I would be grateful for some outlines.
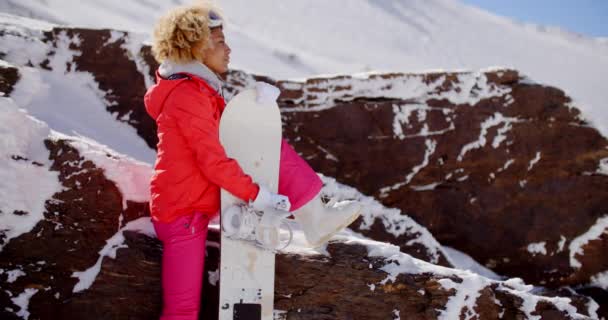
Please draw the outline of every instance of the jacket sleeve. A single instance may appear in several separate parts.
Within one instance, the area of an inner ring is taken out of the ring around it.
[[[190,94],[177,94],[166,111],[170,116],[174,117],[177,123],[177,128],[184,138],[187,144],[195,155],[197,164],[199,168],[209,181],[221,187],[240,199],[247,201],[255,199],[259,190],[258,185],[254,183],[251,177],[243,172],[237,161],[228,157],[219,139],[219,119],[214,119],[220,115],[215,115],[209,97],[203,96],[198,92]]]

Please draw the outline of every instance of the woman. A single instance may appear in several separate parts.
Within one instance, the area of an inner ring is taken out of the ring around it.
[[[278,194],[270,192],[263,186],[258,185],[240,167],[236,161],[227,157],[219,141],[219,120],[225,106],[220,75],[227,72],[231,50],[225,41],[222,18],[210,4],[175,8],[160,19],[154,32],[153,53],[161,64],[157,73],[157,83],[149,89],[145,96],[146,110],[157,122],[159,143],[154,175],[151,181],[151,195],[150,204],[152,219],[158,238],[163,242],[162,277],[164,306],[161,319],[197,319],[198,315],[203,273],[207,227],[210,219],[219,213],[221,187],[261,211],[285,210],[293,212],[296,221],[300,223],[308,241],[314,246],[320,245],[358,217],[359,204],[351,204],[340,208],[326,207],[320,199],[321,181],[314,171],[283,140],[281,152]]]

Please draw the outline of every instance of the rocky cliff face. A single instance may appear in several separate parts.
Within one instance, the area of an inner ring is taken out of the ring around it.
[[[534,83],[513,70],[490,70],[479,72],[411,74],[378,74],[317,78],[299,82],[279,81],[235,71],[227,75],[227,98],[258,80],[274,83],[282,89],[280,99],[286,137],[316,170],[354,188],[350,195],[367,203],[364,215],[352,227],[367,238],[396,245],[399,249],[381,243],[341,239],[327,246],[328,255],[307,256],[288,252],[277,257],[276,309],[287,319],[385,319],[407,314],[419,319],[434,319],[449,314],[464,318],[475,311],[481,319],[540,317],[550,319],[606,316],[606,306],[566,291],[540,292],[548,296],[573,296],[568,300],[533,295],[518,281],[495,281],[465,272],[428,265],[412,256],[437,265],[452,266],[437,242],[462,250],[499,274],[523,278],[526,282],[551,287],[587,284],[608,269],[607,250],[608,204],[608,142],[580,118],[573,102],[560,90]],[[0,253],[2,318],[11,319],[24,310],[19,302],[29,295],[30,320],[87,316],[93,318],[151,318],[158,314],[160,303],[159,266],[161,247],[156,239],[133,231],[144,229],[147,204],[128,200],[102,170],[64,139],[48,139],[46,143],[53,166],[65,190],[46,202],[44,217],[33,230],[7,242]],[[152,85],[155,66],[147,48],[133,35],[116,31],[57,28],[39,30],[5,27],[0,32],[0,56],[9,63],[0,65],[0,89],[8,98],[23,69],[29,67],[56,72],[91,73],[104,95],[106,110],[118,120],[132,125],[151,148],[156,144],[154,123],[146,116],[141,99],[147,86]],[[74,292],[79,280],[72,275],[98,265],[100,271],[89,289]],[[204,290],[212,294],[217,260],[217,249],[211,242]],[[213,316],[216,296],[209,294],[203,304]],[[599,299],[606,295],[604,290],[596,287],[581,289]],[[115,252],[115,259],[99,255],[103,248]],[[379,247],[392,252],[388,257],[375,254]],[[24,160],[17,155],[2,163]],[[325,191],[330,197],[335,189],[326,186]],[[109,239],[118,243],[107,248]],[[16,47],[37,49],[15,51]]]
[[[396,74],[368,76],[364,78],[343,77],[308,80],[302,83],[278,82],[284,91],[281,97],[285,132],[290,141],[317,170],[378,199],[386,206],[399,208],[431,231],[441,242],[469,253],[486,266],[502,274],[521,277],[530,282],[553,287],[587,283],[592,276],[608,269],[608,261],[602,253],[608,251],[608,179],[606,168],[608,157],[608,141],[584,122],[568,97],[560,90],[533,83],[511,69],[473,73],[443,73],[419,75]],[[363,232],[373,238],[374,232]]]

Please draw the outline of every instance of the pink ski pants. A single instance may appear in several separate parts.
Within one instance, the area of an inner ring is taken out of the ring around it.
[[[158,238],[163,244],[163,250],[161,272],[161,277],[163,296],[163,310],[160,320],[197,320],[200,309],[200,299],[202,290],[206,241],[209,219],[208,215],[200,212],[195,212],[190,215],[180,217],[170,223],[166,223],[155,221],[153,223]]]
[[[162,269],[163,309],[160,320],[197,320],[200,309],[200,300],[203,282],[205,253],[209,216],[200,212],[195,212],[190,215],[183,216],[170,223],[152,221],[159,240],[163,243]],[[279,193],[289,197],[291,204],[291,211],[295,211],[314,198],[321,190],[322,182],[314,171],[295,151],[284,139],[281,146],[281,153],[279,179]]]

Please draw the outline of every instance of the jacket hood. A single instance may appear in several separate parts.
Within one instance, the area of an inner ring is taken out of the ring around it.
[[[203,64],[198,62],[194,62],[183,64],[176,63],[166,59],[160,66],[156,74],[156,84],[149,88],[144,98],[146,110],[155,121],[161,113],[166,100],[175,87],[184,81],[188,81],[188,78],[169,80],[167,78],[174,74],[184,74],[198,82],[201,86],[206,87],[221,96],[221,87],[223,83],[220,78]]]
[[[147,92],[144,97],[144,103],[147,112],[155,121],[161,113],[165,102],[168,97],[175,87],[176,87],[182,82],[187,80],[187,78],[174,80],[167,80],[162,78],[157,72],[156,76],[157,80],[156,84],[149,88]]]

